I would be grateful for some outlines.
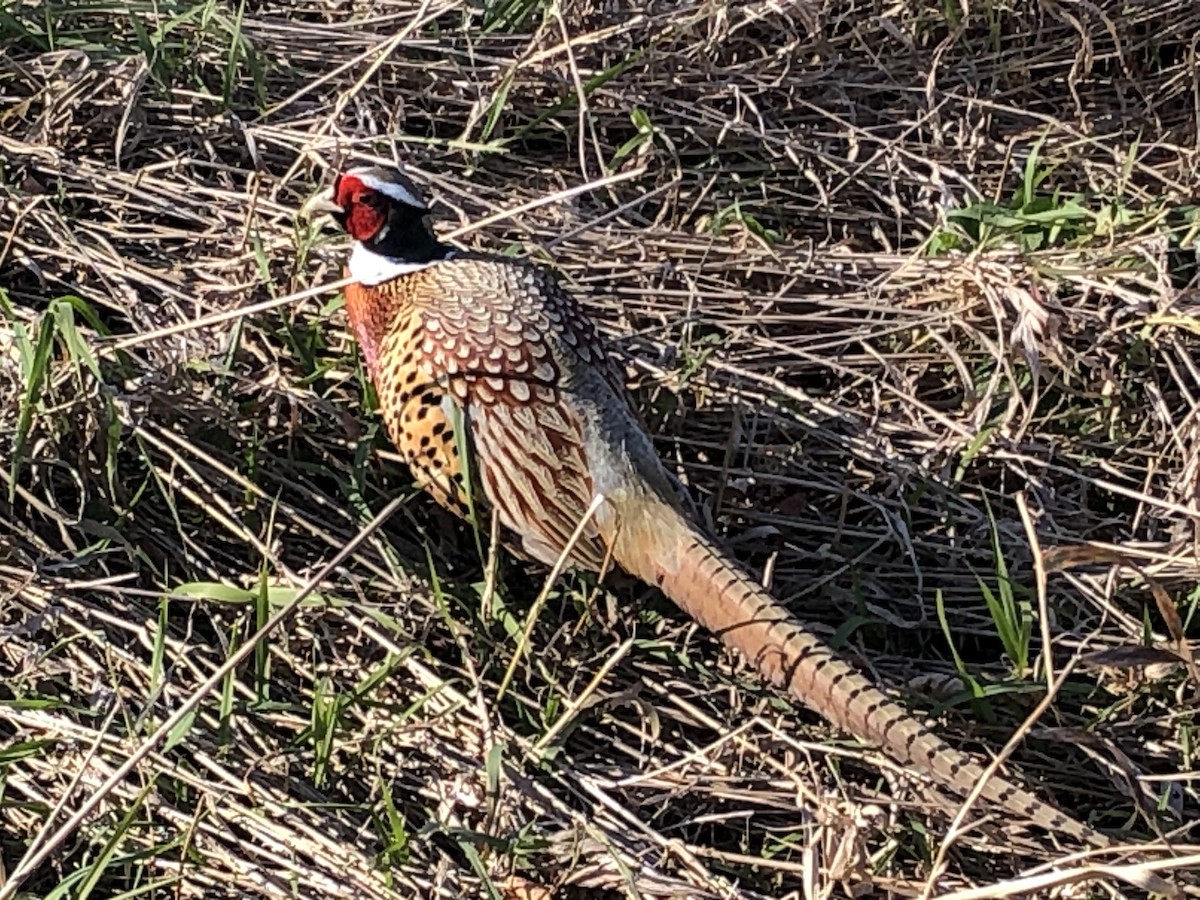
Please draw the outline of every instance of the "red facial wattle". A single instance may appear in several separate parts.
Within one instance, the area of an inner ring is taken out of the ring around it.
[[[366,186],[357,177],[350,175],[343,175],[335,186],[334,202],[344,211],[344,227],[351,237],[360,241],[369,241],[376,237],[386,222],[387,213],[385,200],[377,192]]]

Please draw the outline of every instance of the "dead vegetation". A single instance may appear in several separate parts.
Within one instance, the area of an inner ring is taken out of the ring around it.
[[[1200,14],[1192,3],[828,2],[641,3],[147,0],[117,7],[72,0],[0,8],[0,882],[19,871],[29,896],[712,897],[1061,895],[1094,860],[993,818],[946,842],[954,805],[774,694],[655,594],[622,583],[603,591],[572,577],[552,588],[524,649],[519,638],[545,573],[506,564],[493,593],[473,537],[433,511],[386,448],[334,291],[287,298],[336,277],[342,247],[296,225],[292,214],[342,158],[400,156],[437,197],[441,227],[466,245],[542,258],[583,294],[621,354],[660,443],[721,535],[796,610],[882,679],[907,688],[956,745],[991,753],[1027,729],[1006,770],[1109,833],[1175,844],[1134,864],[1186,870],[1196,805],[1193,715],[1200,431],[1196,256]],[[403,508],[332,570],[327,564],[395,496]],[[265,642],[244,640],[311,580],[316,588]],[[1026,723],[1050,680],[1074,665],[1047,715]],[[247,658],[208,695],[198,688],[242,647]],[[1088,887],[1101,897],[1130,894],[1121,872]],[[97,790],[141,746],[148,755],[110,790]],[[195,707],[153,747],[145,739],[190,703]],[[95,808],[53,841],[47,836],[90,800]],[[51,850],[32,873],[20,861],[40,845]]]

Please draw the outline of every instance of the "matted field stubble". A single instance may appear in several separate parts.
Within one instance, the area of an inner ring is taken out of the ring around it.
[[[994,817],[946,840],[957,805],[760,685],[749,670],[649,589],[566,577],[539,598],[545,572],[511,563],[486,567],[487,541],[433,511],[385,443],[336,291],[285,299],[338,277],[344,242],[294,222],[294,212],[345,158],[402,159],[435,196],[439,228],[467,247],[516,253],[554,265],[603,325],[667,458],[717,532],[793,609],[879,678],[902,688],[956,746],[991,755],[1022,734],[1004,769],[1087,822],[1133,841],[1173,839],[1133,868],[1170,874],[1194,865],[1196,665],[1188,642],[1200,598],[1200,297],[1197,282],[1200,9],[1193,2],[881,2],[502,0],[139,0],[122,4],[78,1],[0,4],[0,878],[34,897],[957,897],[1137,895],[1119,871],[1072,887],[1094,860]],[[96,789],[397,495],[407,501],[111,791]],[[1029,722],[1050,681],[1069,671],[1047,712]],[[96,805],[79,826],[50,835],[89,799]],[[32,873],[20,861],[40,845],[50,852]]]

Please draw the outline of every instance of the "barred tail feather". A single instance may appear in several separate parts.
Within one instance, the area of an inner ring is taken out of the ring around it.
[[[665,509],[654,517],[653,533],[620,541],[617,561],[629,572],[658,587],[688,614],[746,657],[761,675],[840,728],[879,747],[899,761],[919,769],[962,796],[970,792],[983,777],[983,768],[968,756],[945,743],[933,731],[856,670],[749,578],[741,568],[676,512]],[[996,775],[989,779],[981,795],[989,804],[1044,828],[1095,846],[1110,846],[1111,839],[1044,802],[1029,791]]]

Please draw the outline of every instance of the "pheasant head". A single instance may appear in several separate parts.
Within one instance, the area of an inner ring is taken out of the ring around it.
[[[429,209],[413,182],[399,169],[374,166],[350,168],[338,175],[331,188],[307,202],[301,212],[311,217],[328,212],[338,224],[356,243],[349,264],[350,275],[365,284],[377,284],[404,272],[392,270],[405,266],[419,266],[447,257],[449,248],[439,243],[429,224]]]

